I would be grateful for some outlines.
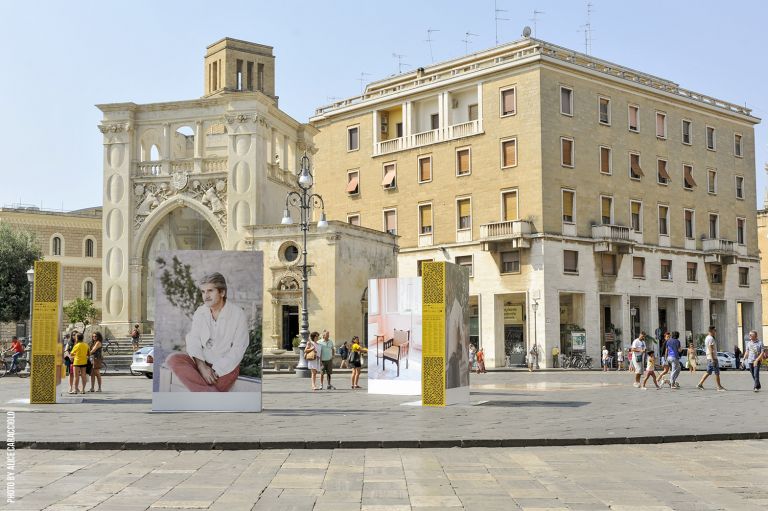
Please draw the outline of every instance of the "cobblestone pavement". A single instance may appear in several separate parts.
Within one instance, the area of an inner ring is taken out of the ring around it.
[[[96,510],[112,511],[177,509],[242,510],[420,511],[437,510],[603,510],[628,511],[699,510],[765,510],[768,506],[768,441],[740,441],[646,445],[514,448],[209,451],[76,451],[18,450],[16,468],[16,502],[0,508],[55,511]]]
[[[270,447],[296,448],[304,439],[329,443],[311,445],[318,448],[345,447],[344,442],[357,442],[357,447],[376,446],[376,442],[388,442],[390,447],[451,447],[463,440],[468,447],[549,445],[544,439],[584,444],[586,439],[624,440],[641,437],[649,441],[698,439],[695,435],[768,433],[768,392],[753,393],[748,372],[723,372],[723,382],[729,392],[715,392],[714,382],[706,381],[707,391],[696,390],[694,376],[686,373],[681,378],[682,390],[634,389],[629,373],[575,372],[499,372],[472,376],[471,406],[457,406],[440,409],[406,405],[417,397],[369,395],[363,390],[308,391],[310,381],[291,375],[270,375],[265,379],[264,412],[255,414],[151,413],[151,381],[142,377],[118,376],[105,378],[103,394],[87,394],[84,404],[28,405],[28,379],[8,378],[0,379],[0,407],[16,412],[16,440],[23,442],[118,442],[91,448],[120,448],[119,442],[133,442],[133,448],[160,449],[165,442],[187,449],[209,448],[216,442],[251,442],[242,447],[258,448],[261,443],[273,442]],[[348,375],[334,381],[339,388],[348,383]],[[321,427],[324,434],[309,434]],[[483,439],[491,443],[470,444]],[[713,439],[725,440],[733,437],[721,436]],[[453,443],[435,444],[440,440]]]

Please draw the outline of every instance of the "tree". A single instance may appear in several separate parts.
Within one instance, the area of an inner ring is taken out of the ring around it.
[[[29,284],[26,273],[41,256],[41,251],[34,235],[26,230],[15,229],[4,222],[0,222],[0,322],[25,320],[29,317]]]
[[[100,315],[100,311],[93,305],[93,301],[87,298],[77,298],[62,308],[70,323],[83,323],[84,326],[83,331],[95,319]]]

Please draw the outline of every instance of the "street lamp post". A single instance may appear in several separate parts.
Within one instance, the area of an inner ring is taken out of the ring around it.
[[[307,253],[307,235],[311,218],[310,212],[313,207],[319,207],[322,211],[321,217],[317,224],[317,230],[323,230],[328,227],[322,197],[315,193],[310,193],[313,183],[313,176],[310,170],[310,161],[306,153],[302,156],[297,177],[297,182],[301,192],[292,191],[287,194],[285,208],[281,224],[286,225],[293,225],[293,220],[290,214],[289,206],[294,206],[300,210],[300,225],[303,237],[302,252],[302,302],[300,331],[301,341],[299,345],[299,360],[296,370],[296,374],[301,377],[308,377],[309,373],[304,353],[309,337],[308,306],[308,276]]]
[[[28,281],[30,287],[29,298],[29,330],[27,333],[27,344],[31,343],[32,327],[33,298],[34,288],[34,268],[30,268],[26,273]]]
[[[531,307],[532,311],[534,315],[534,327],[533,346],[537,346],[537,323],[536,319],[538,306],[539,305],[537,300],[533,300]],[[538,369],[538,359],[540,355],[539,353],[536,358],[535,363],[536,366],[535,369]],[[535,351],[538,353],[538,349]],[[532,350],[529,350],[529,354],[530,352]]]

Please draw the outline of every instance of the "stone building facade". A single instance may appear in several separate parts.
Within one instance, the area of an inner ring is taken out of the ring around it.
[[[684,89],[676,83],[535,39],[526,39],[369,84],[363,94],[318,109],[311,122],[315,128],[317,190],[325,196],[329,217],[399,235],[398,275],[416,276],[424,260],[452,261],[470,267],[471,339],[484,347],[487,361],[494,366],[523,363],[524,355],[536,344],[546,367],[552,348],[570,353],[574,342],[586,337],[586,353],[596,359],[604,344],[611,350],[626,348],[641,328],[652,335],[660,326],[695,338],[714,322],[728,346],[739,339],[738,325],[751,328],[761,323],[753,126],[760,121],[747,108]]]
[[[42,210],[35,207],[2,207],[0,211],[0,221],[19,229],[23,229],[34,234],[40,246],[44,260],[59,261],[62,265],[63,287],[63,299],[65,305],[75,299],[87,297],[93,300],[97,309],[102,307],[101,292],[102,268],[102,212],[100,207],[89,208],[70,212],[61,212]],[[0,339],[6,339],[13,335],[25,335],[28,330],[28,322],[22,326],[9,323],[0,324]]]

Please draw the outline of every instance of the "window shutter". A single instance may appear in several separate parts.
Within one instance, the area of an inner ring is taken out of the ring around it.
[[[629,110],[629,122],[630,126],[635,127],[639,126],[638,125],[638,109],[635,107],[630,107]]]
[[[394,182],[396,175],[396,167],[393,165],[386,165],[385,168],[385,175],[381,184],[385,187],[391,187]]]
[[[666,137],[665,130],[665,115],[657,113],[656,118],[656,133],[657,137]]]
[[[693,168],[690,166],[685,165],[687,166],[684,166],[684,178],[685,182],[688,187],[692,188],[696,186],[696,183],[693,178],[692,174]]]
[[[516,165],[516,140],[509,140],[504,142],[503,143],[503,159],[504,157],[503,165],[504,167]]]
[[[601,172],[608,173],[610,172],[610,149],[606,148],[601,148]]]
[[[503,115],[515,113],[515,89],[511,89],[502,92],[503,104]]]
[[[387,211],[385,214],[386,226],[387,231],[392,232],[396,230],[397,219],[395,211]]]
[[[461,200],[458,202],[459,216],[462,217],[469,217],[470,215],[470,201],[468,200]]]
[[[640,166],[640,162],[639,155],[633,154],[630,157],[630,163],[632,172],[638,176],[643,177],[644,173]]]
[[[419,162],[420,181],[427,181],[431,179],[431,158],[421,158]]]
[[[420,208],[420,212],[421,226],[424,227],[432,227],[432,222],[431,205],[427,205]]]
[[[637,202],[632,202],[631,205],[631,213],[634,214],[639,215],[640,213],[641,207],[641,203]]]
[[[611,198],[603,197],[601,201],[601,208],[602,216],[605,217],[610,218],[611,216],[611,210],[612,202]]]
[[[633,275],[636,277],[643,277],[645,273],[644,270],[644,258],[639,257],[635,257],[633,260]]]
[[[563,165],[569,166],[573,165],[573,160],[572,156],[573,148],[573,141],[566,139],[561,139],[562,143],[562,161]]]
[[[563,191],[563,216],[573,218],[573,211],[574,193],[569,191]]]
[[[504,203],[504,221],[510,221],[518,219],[517,200],[517,192],[508,192],[503,195]]]
[[[354,193],[357,191],[359,180],[358,174],[354,173],[349,175],[349,179],[348,184],[346,190],[347,193]]]
[[[470,155],[469,150],[462,150],[457,153],[458,161],[458,173],[465,173],[469,172],[470,166]]]

